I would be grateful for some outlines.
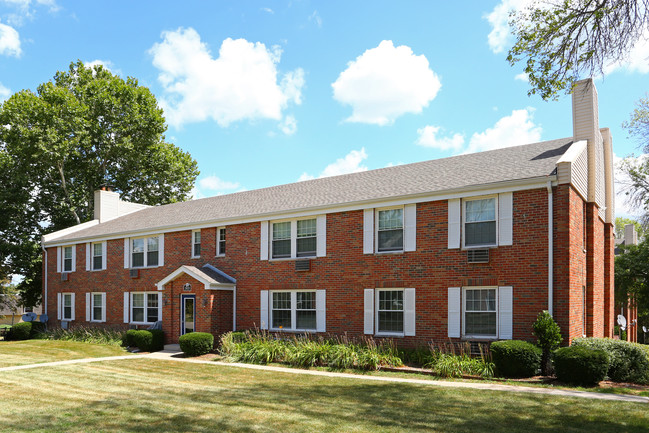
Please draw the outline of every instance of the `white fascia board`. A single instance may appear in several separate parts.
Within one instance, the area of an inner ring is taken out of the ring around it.
[[[571,163],[575,161],[587,147],[587,140],[580,140],[573,143],[565,153],[561,157],[557,162],[557,164],[564,163]]]
[[[436,193],[428,193],[370,200],[347,203],[335,206],[323,206],[299,210],[295,209],[263,214],[252,215],[248,217],[214,220],[192,224],[161,226],[153,230],[125,231],[97,237],[88,236],[56,242],[47,242],[44,247],[52,247],[84,242],[99,242],[130,237],[141,237],[183,231],[234,225],[281,219],[288,219],[359,210],[370,208],[386,207],[445,200],[450,199],[528,190],[541,188],[546,189],[548,180],[555,186],[557,179],[556,174],[538,177],[491,183],[444,190]]]
[[[99,224],[99,220],[95,220],[97,219],[83,223],[64,229],[48,234],[42,236],[42,241],[43,245],[52,242],[58,238]],[[69,241],[64,241],[66,242],[57,245],[62,245],[66,244],[77,243],[71,240]]]
[[[208,288],[206,285],[206,289],[211,290],[215,290],[234,291],[237,287],[233,285],[227,285],[220,283],[213,283],[215,284],[211,284]]]

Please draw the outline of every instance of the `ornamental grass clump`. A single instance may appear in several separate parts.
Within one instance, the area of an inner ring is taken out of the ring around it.
[[[479,346],[480,356],[471,356],[471,348],[469,342],[459,343],[448,342],[450,343],[436,344],[432,343],[429,345],[430,359],[423,367],[429,368],[437,375],[441,377],[449,377],[478,376],[487,378],[493,377],[494,371],[494,365],[491,361],[491,356],[488,350],[481,345]]]
[[[122,346],[127,331],[122,329],[103,327],[92,327],[77,326],[66,330],[61,328],[53,329],[38,335],[38,338],[52,340],[73,341],[118,346]]]

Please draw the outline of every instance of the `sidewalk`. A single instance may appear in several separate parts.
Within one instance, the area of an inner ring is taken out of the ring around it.
[[[464,388],[508,392],[514,392],[557,396],[641,403],[649,404],[649,397],[598,393],[594,392],[566,390],[547,388],[506,385],[502,384],[481,382],[468,382],[440,380],[432,380],[364,375],[292,368],[283,367],[214,361],[200,360],[182,357],[182,352],[174,350],[163,350],[163,351],[142,355],[115,356],[111,357],[81,359],[15,366],[0,368],[1,372],[46,367],[107,361],[127,359],[133,360],[142,358],[219,366],[276,372],[280,373],[332,377],[379,382],[403,383],[451,388]]]

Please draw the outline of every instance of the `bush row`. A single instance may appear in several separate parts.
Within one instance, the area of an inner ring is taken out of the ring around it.
[[[138,347],[141,351],[148,352],[153,352],[161,350],[164,348],[164,334],[162,330],[152,329],[154,330],[128,330],[125,334],[123,342],[127,347]]]

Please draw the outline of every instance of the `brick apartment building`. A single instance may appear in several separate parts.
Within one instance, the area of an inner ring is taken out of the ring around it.
[[[613,299],[614,203],[611,136],[609,130],[598,128],[597,93],[591,80],[579,82],[573,96],[573,135],[567,138],[296,183],[161,206],[149,207],[121,201],[114,191],[95,192],[95,220],[44,236],[44,306],[53,327],[61,323],[146,327],[160,320],[168,343],[177,342],[180,335],[193,331],[219,333],[256,327],[285,332],[301,332],[392,337],[405,346],[436,340],[531,339],[531,326],[540,310],[550,310],[568,341],[579,336],[612,336],[614,307]]]

